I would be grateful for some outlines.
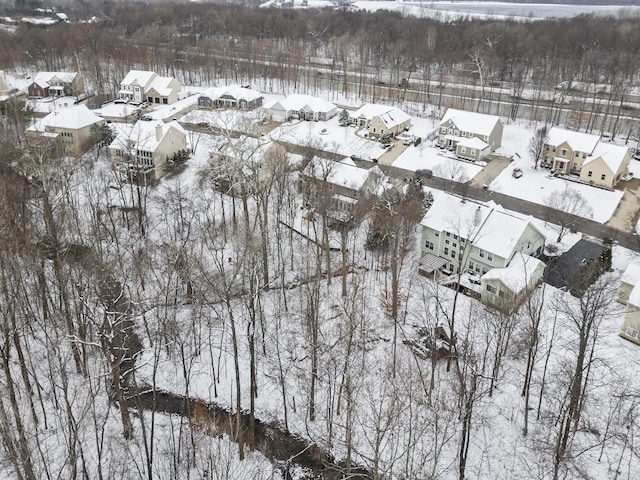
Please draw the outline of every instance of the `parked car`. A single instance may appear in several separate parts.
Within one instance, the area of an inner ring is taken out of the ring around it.
[[[514,168],[512,174],[513,177],[517,179],[518,178],[522,177],[523,173],[521,169],[519,168]]]

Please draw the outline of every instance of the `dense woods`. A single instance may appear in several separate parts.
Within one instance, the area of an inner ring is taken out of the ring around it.
[[[616,317],[614,278],[606,274],[576,298],[567,293],[536,288],[516,312],[491,311],[457,291],[417,275],[418,221],[433,201],[417,184],[389,190],[345,222],[334,222],[321,202],[314,215],[306,212],[299,187],[299,171],[312,158],[313,148],[294,161],[278,146],[264,156],[246,142],[234,143],[235,154],[215,165],[208,161],[180,163],[159,185],[142,187],[121,181],[98,140],[85,157],[71,158],[37,144],[25,145],[23,134],[30,113],[19,99],[2,103],[0,135],[0,351],[0,477],[21,479],[259,479],[346,478],[391,479],[632,478],[638,470],[638,384],[626,374],[639,357],[619,358],[618,351],[602,344]],[[44,26],[20,25],[14,33],[0,32],[0,67],[26,73],[70,68],[83,71],[92,90],[114,96],[127,69],[138,67],[173,74],[188,84],[215,85],[218,81],[271,82],[274,91],[308,90],[314,81],[299,68],[315,58],[334,59],[326,68],[355,72],[355,84],[367,74],[397,84],[407,73],[437,81],[445,75],[476,86],[479,96],[495,82],[507,82],[516,94],[532,84],[569,93],[575,81],[595,86],[591,96],[621,103],[637,80],[640,30],[636,19],[588,17],[531,22],[419,20],[387,12],[257,10],[236,6],[104,3],[101,21]],[[232,138],[191,132],[202,153]],[[474,225],[462,225],[456,234],[470,239]],[[233,179],[232,185],[221,186],[220,178]]]

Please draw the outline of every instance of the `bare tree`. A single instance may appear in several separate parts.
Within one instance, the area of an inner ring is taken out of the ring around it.
[[[547,213],[548,217],[547,220],[558,225],[559,227],[557,242],[561,242],[564,236],[576,223],[580,217],[588,217],[592,216],[593,211],[586,198],[577,190],[569,186],[566,181],[564,191],[554,191],[545,198],[545,204],[549,210]]]
[[[544,125],[535,130],[534,134],[529,141],[528,146],[528,152],[531,159],[534,165],[534,169],[537,169],[538,164],[543,154],[545,146],[549,139],[547,127],[548,126]]]

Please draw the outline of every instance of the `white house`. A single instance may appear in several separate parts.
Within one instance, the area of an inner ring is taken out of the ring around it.
[[[182,90],[178,81],[171,77],[162,77],[150,71],[131,70],[125,77],[120,85],[119,96],[121,100],[135,102],[146,102],[157,104],[172,104],[178,100],[178,93]]]
[[[122,174],[124,178],[135,183],[144,184],[153,184],[166,174],[166,161],[178,151],[187,149],[187,135],[184,129],[175,121],[167,123],[148,121],[138,121],[130,128],[124,127],[120,129],[116,137],[108,148],[111,156],[114,168]]]
[[[279,122],[285,122],[291,119],[298,119],[310,121],[326,121],[336,115],[337,111],[337,107],[332,103],[316,97],[298,94],[292,94],[283,99],[270,101],[263,106],[265,114],[273,120]]]
[[[26,133],[28,137],[32,139],[45,138],[54,142],[62,146],[67,153],[78,154],[82,153],[91,135],[91,127],[95,124],[104,123],[104,119],[96,115],[84,105],[79,105],[53,112],[36,122],[27,129]]]
[[[356,125],[367,129],[370,137],[378,137],[387,134],[394,137],[405,130],[411,123],[411,117],[407,114],[398,108],[379,104],[366,104],[349,115],[349,122]]]
[[[504,211],[502,207],[492,202],[484,204],[443,192],[437,195],[432,205],[422,220],[422,256],[420,262],[420,270],[425,273],[431,273],[438,269],[453,273],[471,272],[477,275],[483,275],[495,268],[507,267],[516,253],[520,252],[529,255],[538,256],[544,249],[545,237],[533,224],[530,217],[524,217]]]
[[[539,284],[542,280],[545,268],[545,264],[538,259],[520,252],[516,252],[511,259],[506,267],[493,268],[481,277],[481,299],[483,303],[512,312],[518,307],[524,296]]]
[[[437,146],[455,151],[457,156],[474,161],[480,160],[485,156],[500,147],[502,139],[503,127],[499,117],[495,116],[449,108],[440,122]]]

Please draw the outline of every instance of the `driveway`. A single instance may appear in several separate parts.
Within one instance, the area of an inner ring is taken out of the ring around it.
[[[504,156],[490,155],[484,158],[487,164],[471,181],[472,186],[481,188],[485,185],[489,185],[510,163],[510,159]]]
[[[545,282],[548,284],[557,288],[563,288],[570,291],[574,282],[574,278],[579,269],[589,260],[598,258],[606,248],[600,244],[585,240],[580,240],[569,250],[560,256],[555,258],[549,262],[545,274]]]

